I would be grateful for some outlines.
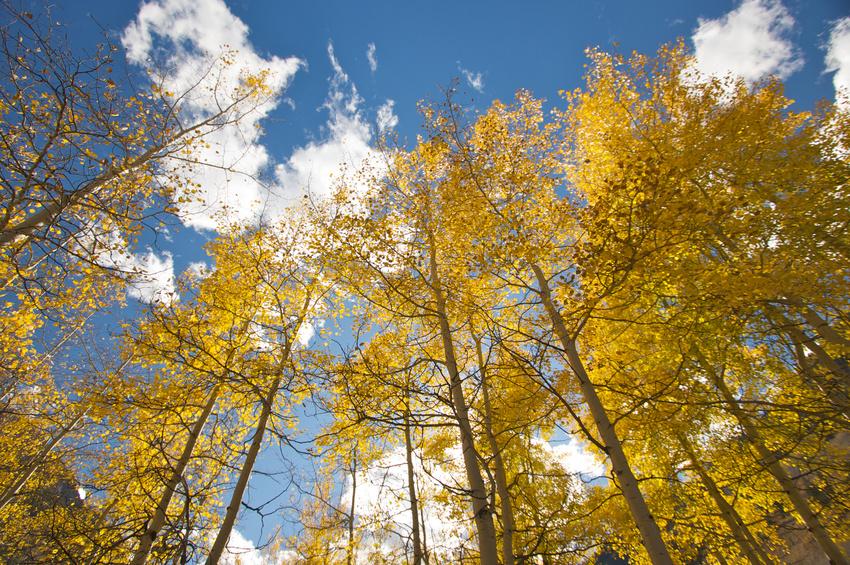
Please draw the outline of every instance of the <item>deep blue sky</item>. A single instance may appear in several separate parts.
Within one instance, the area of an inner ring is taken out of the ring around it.
[[[410,2],[384,1],[362,2],[321,0],[309,2],[284,2],[269,0],[232,0],[227,3],[233,13],[249,26],[251,42],[260,54],[293,55],[308,61],[309,69],[297,75],[286,94],[296,102],[296,112],[282,106],[278,113],[283,123],[268,126],[267,145],[284,157],[290,144],[301,142],[325,120],[315,111],[327,94],[327,79],[332,72],[326,53],[327,42],[333,41],[339,60],[366,100],[376,106],[386,98],[395,99],[400,133],[411,137],[419,124],[415,102],[439,94],[438,88],[460,74],[458,65],[483,74],[485,89],[475,97],[483,105],[495,98],[509,98],[517,88],[528,88],[538,96],[554,100],[559,90],[580,86],[585,47],[595,46],[627,52],[634,50],[651,53],[661,44],[681,37],[688,39],[698,25],[698,19],[716,19],[736,8],[741,2],[723,1],[671,1],[637,2],[624,0],[608,2],[566,1]],[[832,98],[831,76],[824,75],[823,58],[830,22],[850,14],[850,6],[842,0],[789,0],[783,3],[796,21],[789,36],[801,51],[807,63],[787,80],[789,94],[808,108],[816,98]],[[118,35],[135,16],[140,2],[125,0],[66,0],[58,2],[58,18],[69,25],[73,43],[98,41],[91,19]],[[379,66],[373,75],[365,58],[368,43],[375,43]]]
[[[692,37],[702,21],[719,20],[741,8],[741,1],[615,1],[609,2],[561,1],[412,2],[394,1],[357,2],[337,0],[290,2],[266,0],[228,0],[227,7],[249,28],[248,41],[259,56],[295,56],[307,63],[294,76],[285,94],[295,107],[281,103],[262,123],[267,134],[261,139],[273,164],[286,162],[295,149],[312,141],[319,146],[328,139],[329,112],[321,107],[329,95],[329,79],[335,74],[326,49],[332,41],[337,59],[364,101],[358,107],[363,122],[374,124],[377,108],[388,99],[394,100],[400,138],[414,140],[420,123],[416,108],[417,100],[439,97],[440,88],[457,76],[479,108],[484,108],[494,99],[508,99],[521,87],[554,102],[559,92],[581,86],[586,47],[595,47],[627,53],[636,50],[650,54],[662,44],[682,37],[693,47]],[[824,70],[830,31],[835,22],[850,15],[848,2],[837,0],[749,0],[749,6],[786,19],[777,34],[792,50],[795,71],[786,79],[788,95],[797,100],[795,109],[810,109],[816,100],[834,98],[833,77]],[[134,0],[60,0],[52,16],[66,24],[70,41],[76,49],[89,49],[101,39],[100,25],[119,42],[123,31],[136,17],[141,3]],[[160,238],[155,253],[171,252],[176,273],[204,256],[199,244],[213,235],[210,231],[200,233],[174,223],[171,240]],[[463,70],[481,74],[483,89],[479,93],[464,83]],[[745,43],[749,36],[745,24],[724,41]],[[375,43],[378,66],[373,73],[366,55],[369,43]],[[238,525],[249,537],[257,537],[256,521]],[[182,0],[156,0],[161,4],[180,4]],[[265,485],[255,499],[274,490]],[[213,5],[221,0],[202,0],[197,3]]]

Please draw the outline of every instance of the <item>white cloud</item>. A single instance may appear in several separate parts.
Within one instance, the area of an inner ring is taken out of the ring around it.
[[[536,438],[532,440],[534,444],[541,448],[568,473],[582,476],[586,481],[594,478],[604,476],[605,472],[605,465],[589,451],[585,447],[581,442],[571,439],[565,442],[552,442]]]
[[[412,526],[409,498],[406,457],[404,446],[389,449],[368,467],[358,471],[354,513],[357,518],[357,527],[363,528],[366,538],[360,546],[376,548],[387,558],[402,557]],[[461,495],[467,484],[466,474],[462,465],[462,454],[459,445],[444,450],[437,460],[422,460],[419,451],[413,452],[413,466],[418,498],[428,545],[437,561],[453,561],[458,549],[470,543],[471,537],[470,522],[464,513],[468,503]],[[587,491],[587,482],[604,475],[605,466],[578,441],[570,440],[555,444],[536,437],[528,454],[551,470],[550,478],[560,474],[565,480],[571,495],[581,498]],[[349,475],[346,480],[340,500],[351,501],[352,483]],[[555,483],[563,488],[566,483]]]
[[[850,108],[850,16],[836,21],[831,29],[825,62],[827,72],[834,72],[833,82],[836,92],[836,101],[845,108]]]
[[[376,121],[379,134],[380,133],[385,133],[395,128],[398,124],[399,120],[394,111],[394,100],[388,99],[385,103],[378,108]]]
[[[367,185],[357,173],[364,167],[379,176],[386,168],[378,152],[371,147],[374,128],[362,115],[363,100],[336,57],[332,45],[328,44],[328,55],[333,68],[328,97],[322,108],[330,114],[320,136],[297,148],[283,162],[275,163],[261,142],[260,122],[276,107],[286,87],[303,62],[296,58],[265,57],[256,53],[248,39],[248,27],[230,12],[222,0],[148,0],[141,7],[136,18],[125,30],[122,39],[130,61],[147,67],[167,69],[165,88],[176,92],[192,91],[182,103],[181,114],[193,119],[207,116],[228,100],[246,77],[268,70],[272,96],[240,115],[239,123],[208,131],[205,139],[210,146],[197,151],[196,160],[204,164],[181,170],[185,163],[174,160],[166,172],[177,172],[197,186],[189,203],[180,204],[180,214],[184,224],[201,229],[216,229],[236,223],[273,223],[288,207],[301,205],[306,195],[315,200],[327,199],[338,183],[344,183],[356,194],[362,194]],[[398,121],[386,103],[379,111],[377,128],[391,127]],[[370,43],[370,68],[377,63],[374,46]],[[232,62],[224,65],[219,56],[225,51]],[[179,188],[178,197],[191,191]]]
[[[378,547],[385,557],[400,556],[412,528],[407,478],[406,456],[403,446],[388,451],[367,469],[358,471],[354,512],[360,527],[364,527],[368,543],[359,544],[363,547]],[[458,463],[462,458],[460,447],[454,447],[446,451],[444,463],[437,465],[423,462],[416,452],[413,456],[413,465],[420,511],[425,520],[421,526],[425,531],[429,547],[438,561],[447,561],[454,550],[464,545],[469,539],[469,523],[461,517],[457,517],[451,502],[437,495],[443,492],[443,485],[452,485],[462,490],[465,480],[465,473]],[[352,483],[349,475],[341,499],[350,501]],[[368,559],[368,555],[363,555],[361,560]]]
[[[459,65],[459,70],[462,74],[470,87],[479,92],[483,92],[484,88],[484,81],[483,76],[481,72],[474,72]]]
[[[369,42],[367,50],[367,58],[370,69],[372,73],[376,72],[378,65],[376,54],[376,44]]]
[[[692,37],[695,49],[696,69],[705,76],[724,77],[730,74],[742,78],[749,84],[771,75],[784,79],[803,66],[803,58],[790,40],[789,35],[795,23],[794,19],[779,0],[744,0],[737,8],[717,19],[699,19],[699,25]]]
[[[91,227],[78,234],[76,243],[81,246],[83,252],[102,268],[112,270],[127,282],[126,294],[130,297],[135,298],[145,303],[169,303],[176,299],[175,276],[172,255],[166,251],[159,255],[149,248],[145,253],[131,253],[125,240],[113,232],[99,233],[98,227]]]
[[[273,200],[268,203],[266,213],[275,216],[280,212],[274,209],[274,205],[288,205],[302,200],[305,195],[318,200],[329,197],[338,183],[343,183],[357,193],[361,193],[367,189],[356,173],[363,166],[367,166],[379,173],[385,169],[378,152],[371,147],[372,128],[359,111],[363,100],[336,57],[333,47],[329,42],[327,51],[334,73],[331,79],[328,98],[323,107],[330,115],[325,127],[327,134],[323,140],[310,142],[294,150],[286,162],[277,165],[275,172],[279,186]]]
[[[298,555],[293,551],[285,549],[274,550],[272,546],[261,549],[251,540],[247,538],[237,528],[232,529],[226,546],[219,562],[223,565],[279,565],[298,562]],[[209,539],[210,545],[213,539]]]
[[[205,278],[211,274],[212,270],[210,266],[206,263],[202,261],[193,262],[188,265],[185,271],[194,278],[201,279]]]
[[[161,257],[149,249],[144,255],[132,255],[132,263],[128,263],[126,267],[130,273],[127,294],[145,303],[169,303],[176,298],[176,291],[174,283],[174,270],[173,259],[170,253],[165,251]]]
[[[226,565],[265,565],[265,561],[253,542],[245,537],[241,532],[234,528],[231,532],[225,551],[222,556],[221,562]]]
[[[177,94],[189,92],[188,96],[181,100],[180,116],[194,121],[209,116],[222,106],[233,102],[235,93],[246,77],[268,71],[267,81],[272,96],[249,107],[237,109],[240,122],[207,132],[208,148],[199,149],[193,157],[208,166],[195,166],[181,174],[199,185],[194,203],[181,205],[181,216],[185,224],[198,228],[215,229],[223,222],[250,221],[256,217],[266,196],[261,184],[257,180],[269,165],[269,155],[261,143],[259,123],[276,107],[279,97],[302,64],[298,58],[263,57],[254,50],[248,39],[248,27],[228,9],[222,0],[151,0],[142,4],[136,18],[124,31],[122,41],[131,62],[164,72],[164,88]],[[181,163],[175,160],[168,164],[174,173]],[[229,63],[220,57],[228,52]]]
[[[222,556],[220,562],[224,565],[277,565],[295,562],[297,557],[295,552],[287,550],[271,551],[267,549],[263,551],[257,548],[253,541],[247,538],[235,527],[231,532],[225,551]]]
[[[296,334],[295,339],[302,347],[308,347],[310,340],[314,337],[315,333],[315,327],[312,323],[308,321],[304,321],[300,326]]]

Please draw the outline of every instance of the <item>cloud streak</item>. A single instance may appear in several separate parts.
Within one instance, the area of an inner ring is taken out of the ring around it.
[[[376,45],[373,43],[369,43],[367,50],[367,59],[371,72],[375,73],[378,67],[378,63],[376,53]]]
[[[480,93],[484,92],[484,80],[482,72],[475,72],[458,65],[459,70],[470,87]]]
[[[376,120],[378,132],[382,134],[394,129],[398,124],[399,120],[394,111],[394,100],[388,99],[385,103],[378,108]]]
[[[312,199],[324,199],[331,195],[338,184],[343,183],[357,192],[363,192],[366,188],[356,173],[363,167],[371,167],[379,171],[384,169],[379,154],[371,145],[373,137],[372,127],[361,112],[363,100],[336,56],[332,43],[328,43],[327,52],[334,73],[330,80],[329,95],[323,106],[329,116],[325,126],[326,137],[318,141],[313,141],[295,149],[287,160],[276,167],[275,172],[277,183],[275,201],[268,202],[267,213],[275,215],[275,205],[290,205],[294,202],[300,202],[306,196]]]
[[[826,72],[834,72],[833,82],[836,93],[836,102],[845,108],[850,109],[850,16],[839,20],[833,24],[830,33],[825,60]]]

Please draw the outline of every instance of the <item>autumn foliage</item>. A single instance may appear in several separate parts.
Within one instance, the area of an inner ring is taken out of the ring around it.
[[[287,448],[313,466],[283,469],[296,523],[266,548],[271,560],[292,563],[586,563],[620,556],[632,563],[782,563],[793,545],[805,543],[832,563],[848,563],[850,511],[850,183],[848,112],[826,102],[811,112],[794,110],[777,79],[755,84],[697,77],[684,45],[665,46],[653,57],[590,52],[585,86],[546,102],[524,91],[479,113],[458,103],[456,92],[420,107],[425,124],[414,144],[383,144],[384,167],[364,170],[327,200],[290,209],[277,224],[228,227],[207,247],[212,269],[182,275],[176,297],[155,302],[105,335],[94,321],[118,310],[131,277],[109,254],[133,252],[139,238],[193,194],[170,159],[190,156],[210,131],[236,121],[269,94],[262,76],[246,77],[222,111],[189,124],[180,117],[179,97],[155,87],[131,94],[113,78],[109,46],[90,61],[76,60],[26,13],[1,32],[5,78],[0,95],[0,549],[8,563],[220,562],[264,451]],[[384,476],[396,498],[382,506],[363,498],[378,469],[392,469]],[[603,470],[596,476],[570,467],[567,443]]]

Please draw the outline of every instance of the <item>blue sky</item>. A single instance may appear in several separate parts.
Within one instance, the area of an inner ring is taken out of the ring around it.
[[[788,95],[796,100],[795,110],[810,109],[817,100],[835,98],[835,82],[850,87],[850,6],[839,0],[790,0],[614,2],[542,1],[514,2],[367,2],[335,1],[289,2],[266,0],[123,0],[66,0],[55,7],[54,18],[67,24],[70,41],[76,49],[89,50],[102,39],[100,27],[125,47],[137,71],[151,55],[167,61],[179,72],[191,72],[198,62],[215,57],[225,41],[241,51],[235,61],[253,71],[270,65],[277,73],[277,101],[263,107],[255,119],[265,134],[222,135],[221,145],[230,149],[212,160],[243,153],[249,157],[225,164],[262,178],[271,195],[247,177],[202,176],[209,205],[205,211],[184,210],[184,218],[126,260],[143,273],[131,298],[150,299],[170,290],[174,276],[205,257],[200,245],[214,235],[218,219],[211,212],[228,202],[230,218],[255,220],[255,201],[263,201],[272,216],[300,197],[307,185],[318,197],[328,192],[329,177],[343,161],[353,167],[374,155],[372,148],[381,127],[395,131],[402,141],[414,140],[421,121],[415,108],[419,99],[440,98],[440,89],[456,77],[475,106],[484,109],[493,99],[508,99],[521,87],[554,103],[560,91],[581,86],[586,47],[594,47],[626,53],[636,50],[651,54],[662,44],[682,37],[695,51],[699,68],[708,73],[735,72],[751,82],[773,73],[786,79]],[[248,538],[259,539],[257,520],[246,519],[237,526]],[[274,486],[254,484],[254,500],[274,491]]]

